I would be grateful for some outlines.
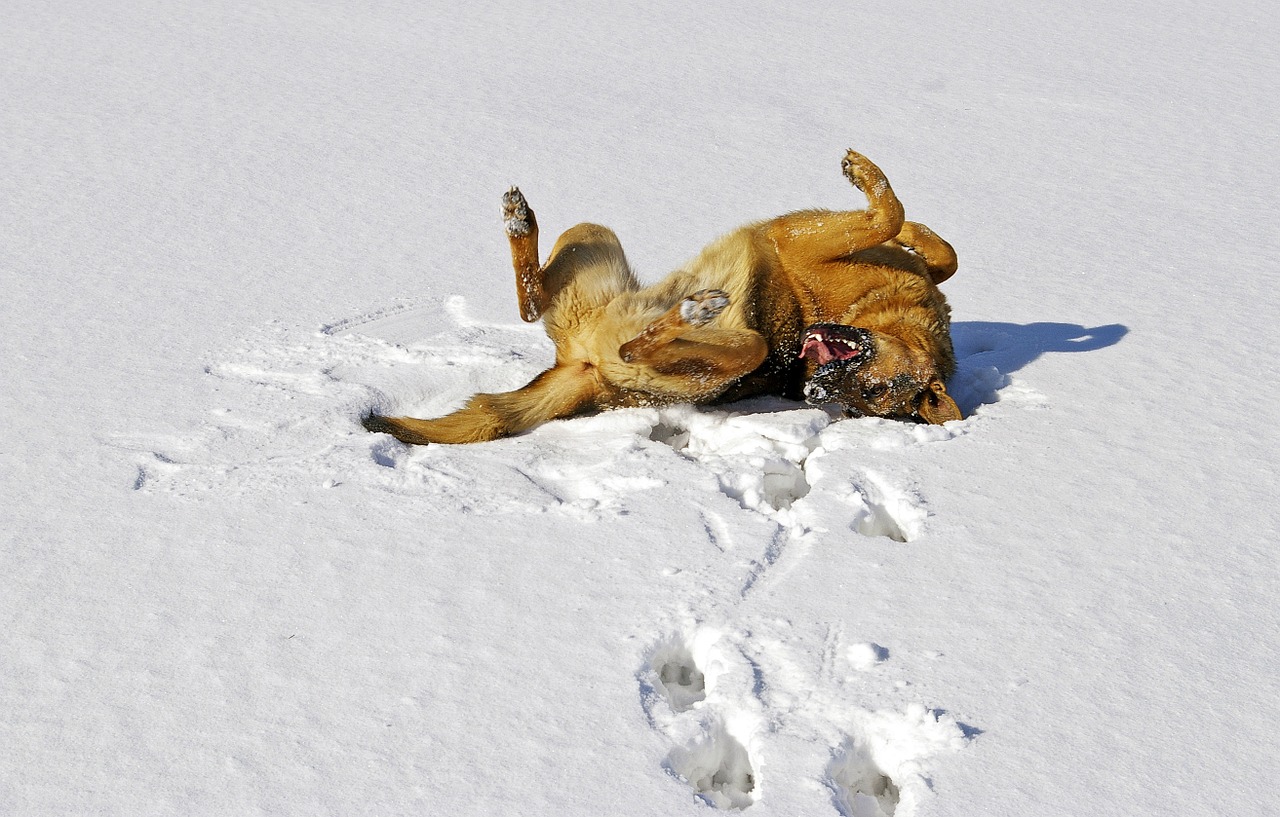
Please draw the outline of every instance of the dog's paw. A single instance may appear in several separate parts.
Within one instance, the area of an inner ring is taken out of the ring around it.
[[[502,213],[505,230],[508,236],[513,238],[527,236],[531,229],[531,219],[526,199],[519,189],[513,186],[502,196]]]
[[[866,166],[871,163],[866,157],[850,148],[841,162],[842,171],[846,178],[859,190],[865,190],[863,180],[866,174]]]
[[[700,326],[709,322],[722,312],[729,305],[729,297],[727,293],[718,289],[707,289],[696,292],[682,301],[680,308],[681,318],[690,325]]]

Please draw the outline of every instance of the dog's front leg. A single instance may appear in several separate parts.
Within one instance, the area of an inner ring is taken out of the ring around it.
[[[635,337],[620,347],[619,354],[624,362],[639,362],[651,357],[660,349],[674,340],[691,327],[706,325],[724,310],[730,301],[726,292],[716,289],[700,290],[681,301],[648,325]]]
[[[504,226],[509,242],[515,274],[518,302],[522,319],[527,322],[536,322],[548,306],[548,300],[544,289],[543,274],[539,261],[537,221],[534,214],[520,190],[514,186],[502,197],[502,211]]]
[[[721,388],[757,368],[768,354],[767,343],[758,332],[748,329],[717,328],[708,325],[729,303],[729,296],[721,290],[701,290],[686,298],[648,325],[635,337],[620,347],[619,354],[624,362],[645,365],[658,374],[692,379],[688,389],[691,397]]]

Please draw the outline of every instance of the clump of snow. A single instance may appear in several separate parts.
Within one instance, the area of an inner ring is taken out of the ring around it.
[[[850,645],[845,652],[846,658],[855,669],[866,671],[887,660],[890,652],[882,646],[873,642],[864,642]]]

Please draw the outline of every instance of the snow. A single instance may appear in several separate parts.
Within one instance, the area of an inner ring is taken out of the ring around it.
[[[12,1],[0,31],[0,270],[4,286],[0,549],[0,814],[612,814],[1051,815],[1274,814],[1280,807],[1269,773],[1280,759],[1274,682],[1280,669],[1276,489],[1275,272],[1280,230],[1274,206],[1278,11],[1265,4],[1076,3],[1051,9],[976,1],[899,7],[653,3],[608,11],[584,4],[90,3]],[[946,283],[960,368],[949,389],[969,418],[940,428],[848,419],[775,399],[716,409],[636,409],[553,423],[495,444],[410,449],[358,426],[363,410],[442,414],[476,391],[516,387],[552,360],[540,326],[520,323],[499,203],[517,183],[536,212],[545,245],[578,220],[610,225],[647,281],[736,225],[786,211],[862,201],[838,171],[849,146],[882,166],[908,211],[957,247],[961,271]]]

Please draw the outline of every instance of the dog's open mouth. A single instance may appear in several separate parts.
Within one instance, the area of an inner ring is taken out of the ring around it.
[[[799,357],[815,360],[820,366],[831,362],[852,360],[864,354],[866,338],[863,330],[837,324],[815,324],[806,331]]]

